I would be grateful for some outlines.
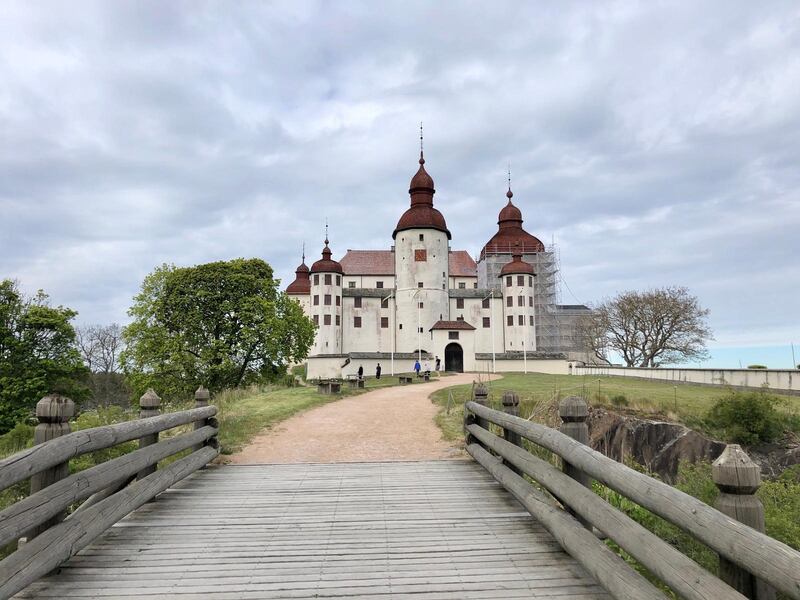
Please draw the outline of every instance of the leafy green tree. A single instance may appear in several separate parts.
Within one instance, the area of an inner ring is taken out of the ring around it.
[[[34,297],[26,298],[19,289],[16,282],[7,279],[0,282],[0,434],[9,431],[18,422],[31,415],[37,401],[49,392],[59,392],[77,401],[85,399],[89,391],[82,383],[87,371],[75,346],[75,331],[70,322],[78,313],[68,308],[50,306],[47,295],[41,289]]]
[[[166,399],[184,396],[201,384],[216,390],[264,381],[285,373],[289,364],[305,358],[314,336],[314,325],[303,313],[298,303],[278,290],[279,281],[273,278],[273,269],[261,259],[235,259],[183,268],[163,264],[146,277],[129,313],[134,321],[124,329],[123,336],[127,345],[122,361],[135,395],[152,386]]]

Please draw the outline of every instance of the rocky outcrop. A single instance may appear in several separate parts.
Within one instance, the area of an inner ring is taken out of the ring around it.
[[[727,444],[709,438],[681,424],[641,418],[620,414],[600,408],[591,408],[587,422],[589,427],[590,445],[596,450],[620,462],[631,459],[670,483],[674,482],[680,461],[694,462],[698,460],[714,461],[722,452]]]

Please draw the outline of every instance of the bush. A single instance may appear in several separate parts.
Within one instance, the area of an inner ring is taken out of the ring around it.
[[[618,407],[623,406],[628,406],[629,402],[624,394],[618,394],[613,396],[612,396],[610,400],[613,405]]]
[[[730,391],[716,402],[706,415],[705,425],[712,433],[721,437],[725,440],[747,445],[775,441],[787,430],[794,430],[798,428],[797,418],[780,412],[776,407],[786,401],[782,398],[763,392]]]
[[[747,369],[754,369],[758,370],[765,369],[769,368],[765,365],[755,364],[753,365],[749,365],[748,364]]]

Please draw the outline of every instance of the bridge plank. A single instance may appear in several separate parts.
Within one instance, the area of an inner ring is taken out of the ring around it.
[[[64,565],[60,574],[46,577],[20,593],[17,598],[103,598],[146,599],[161,597],[213,600],[260,598],[408,598],[431,600],[486,598],[569,598],[577,600],[605,600],[609,596],[480,466],[468,461],[235,466],[212,467],[189,477],[119,523]]]

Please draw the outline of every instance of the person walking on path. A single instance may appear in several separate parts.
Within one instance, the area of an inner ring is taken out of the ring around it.
[[[414,368],[417,377],[420,377],[420,372],[421,366],[418,360],[416,361],[415,362]]]
[[[379,381],[381,374],[381,366],[379,362],[376,367],[376,379],[378,379]]]
[[[435,369],[438,375],[439,371],[440,373],[441,361],[440,359],[437,355],[435,358]]]
[[[363,367],[364,366],[360,365],[357,372],[359,381],[360,380],[363,379]]]

